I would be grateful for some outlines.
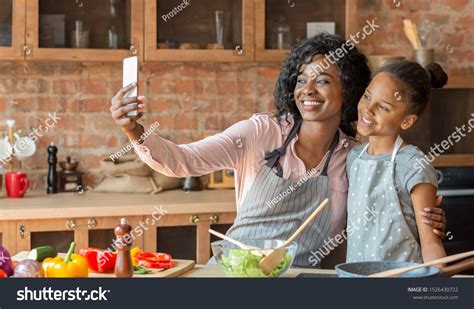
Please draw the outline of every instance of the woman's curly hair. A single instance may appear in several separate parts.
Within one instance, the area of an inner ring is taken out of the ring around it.
[[[358,103],[370,81],[370,70],[367,63],[367,58],[353,45],[351,49],[347,43],[339,36],[326,33],[320,33],[297,44],[286,57],[278,79],[276,83],[276,88],[274,92],[275,104],[277,110],[275,114],[276,118],[280,121],[282,116],[286,116],[291,113],[295,118],[301,118],[301,115],[296,105],[294,97],[294,91],[298,77],[303,65],[311,63],[314,56],[318,54],[323,55],[328,55],[331,51],[334,53],[344,45],[347,52],[343,57],[338,59],[335,64],[338,70],[340,79],[342,83],[343,93],[342,120],[340,126],[341,130],[346,134],[350,136],[355,136],[356,130],[352,124],[353,121],[357,120],[357,107]]]

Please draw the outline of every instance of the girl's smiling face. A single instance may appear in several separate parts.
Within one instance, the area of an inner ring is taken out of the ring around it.
[[[399,85],[390,74],[381,72],[377,74],[372,80],[358,104],[358,115],[357,132],[363,136],[397,136],[401,130],[409,129],[416,121],[417,116],[409,113],[408,105],[403,96],[403,92]]]
[[[302,70],[298,76],[296,85],[294,91],[294,96],[297,107],[303,119],[307,121],[325,121],[329,119],[333,119],[341,122],[341,111],[343,103],[342,92],[342,87],[337,66],[330,64],[328,69],[321,72],[321,68],[323,68],[323,62],[327,67],[327,61],[323,55],[316,55],[311,63],[302,66]]]

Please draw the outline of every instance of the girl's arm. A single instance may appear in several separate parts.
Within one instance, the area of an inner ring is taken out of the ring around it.
[[[422,183],[417,185],[412,189],[411,193],[417,226],[419,234],[423,260],[425,262],[437,259],[446,256],[444,248],[440,238],[432,232],[432,227],[425,222],[426,220],[420,213],[423,209],[432,205],[436,205],[437,198],[436,197],[436,187],[430,184]],[[439,267],[443,267],[445,265],[436,265]]]

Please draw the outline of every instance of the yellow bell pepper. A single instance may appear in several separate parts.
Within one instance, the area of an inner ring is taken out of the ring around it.
[[[53,278],[69,278],[88,277],[88,263],[86,259],[80,255],[73,253],[76,245],[73,241],[70,247],[65,258],[58,257],[52,258],[48,258],[43,261],[42,266],[46,277]]]
[[[133,266],[138,266],[138,259],[135,258],[135,257],[139,252],[143,252],[142,251],[137,245],[136,247],[134,247],[131,251],[132,262]]]

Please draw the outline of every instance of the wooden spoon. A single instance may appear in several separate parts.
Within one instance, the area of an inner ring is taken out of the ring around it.
[[[252,246],[247,245],[239,241],[225,235],[214,230],[210,229],[207,231],[212,234],[220,238],[238,246],[240,248],[244,250],[251,250],[251,253],[258,256],[263,256],[267,255],[270,251],[271,250],[264,250],[260,248]]]
[[[274,270],[281,262],[284,258],[286,253],[286,247],[291,244],[291,242],[295,240],[301,233],[316,217],[328,204],[330,200],[325,199],[318,207],[303,223],[285,242],[273,250],[267,255],[259,262],[259,267],[267,274]]]
[[[412,27],[413,31],[416,41],[418,48],[418,49],[422,49],[423,47],[421,42],[419,33],[417,27],[415,23],[412,23]]]
[[[385,277],[395,277],[404,273],[410,271],[420,268],[431,266],[438,264],[450,263],[461,259],[469,257],[474,256],[474,251],[469,251],[463,253],[457,254],[435,260],[421,264],[390,270],[377,273],[369,275],[368,277],[378,278]]]
[[[257,249],[261,249],[259,248],[247,245],[239,241],[225,235],[221,233],[211,229],[207,230],[212,234],[220,238],[238,246],[240,248],[246,250]]]
[[[411,20],[404,19],[403,22],[404,28],[404,32],[406,36],[412,45],[414,49],[419,49],[418,42],[416,38],[416,37]]]

